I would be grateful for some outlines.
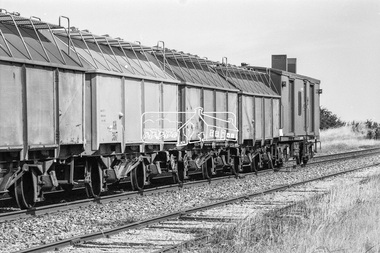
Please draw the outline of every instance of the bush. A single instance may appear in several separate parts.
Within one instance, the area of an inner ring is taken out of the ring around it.
[[[367,130],[367,138],[370,139],[380,139],[380,130],[379,123],[375,122],[372,120],[367,120],[365,123]]]
[[[338,116],[327,109],[328,108],[321,107],[320,112],[320,121],[321,119],[320,126],[321,130],[334,129],[339,128],[343,126],[350,126],[352,131],[352,132],[366,136],[367,139],[375,139],[380,140],[380,124],[370,119],[365,122],[360,122],[354,121],[346,123],[340,120]]]
[[[320,126],[321,130],[323,130],[333,128],[337,128],[345,125],[345,122],[341,121],[338,117],[326,108],[322,107],[321,106],[320,113],[320,121],[321,119]]]

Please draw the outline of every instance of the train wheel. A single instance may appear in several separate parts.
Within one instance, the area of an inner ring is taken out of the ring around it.
[[[95,198],[100,196],[102,189],[102,172],[100,167],[98,163],[95,159],[92,159],[87,162],[87,170],[89,173],[89,181],[88,179],[86,183],[85,181],[85,187],[86,193],[88,197],[95,197]]]
[[[36,195],[35,187],[33,181],[33,176],[32,172],[28,171],[22,175],[22,177],[15,182],[14,192],[16,201],[18,205],[21,209],[27,209],[32,207],[35,205]]]
[[[203,163],[202,167],[202,171],[203,179],[211,179],[212,175],[212,161],[211,159],[213,158],[209,158],[206,162]]]
[[[144,189],[145,179],[145,171],[144,166],[141,162],[136,168],[131,171],[131,179],[132,189],[134,190],[141,191]]]

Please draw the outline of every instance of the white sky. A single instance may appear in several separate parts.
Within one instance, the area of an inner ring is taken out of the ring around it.
[[[58,23],[59,15],[69,16],[72,25],[81,29],[89,29],[92,33],[100,35],[107,34],[113,37],[120,37],[127,41],[141,41],[142,45],[152,46],[161,40],[165,41],[165,46],[174,49],[220,61],[223,56],[229,57],[227,62],[238,65],[243,62],[258,66],[271,67],[271,54],[286,54],[292,58],[297,58],[297,73],[320,79],[323,92],[321,99],[321,105],[327,108],[345,121],[373,119],[380,123],[380,0],[228,0],[68,0],[0,0],[0,7],[9,11],[18,11],[23,17],[36,16],[49,23]]]

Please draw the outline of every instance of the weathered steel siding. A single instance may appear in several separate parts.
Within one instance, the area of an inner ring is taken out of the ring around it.
[[[60,140],[60,144],[82,144],[84,140],[83,135],[84,122],[83,107],[83,92],[84,90],[83,73],[67,72],[60,71],[59,74],[59,122]]]
[[[227,108],[228,104],[227,103],[227,99],[226,92],[218,91],[215,92],[216,101],[216,105],[215,112],[217,112],[215,116],[218,120],[216,120],[216,126],[219,127],[223,128],[227,128],[227,116],[226,111],[227,113]]]
[[[92,85],[93,109],[93,127],[92,134],[93,139],[92,146],[93,150],[97,150],[100,144],[113,143],[121,143],[122,139],[122,124],[120,114],[122,111],[122,82],[120,77],[116,77],[101,75],[97,75],[94,80],[95,81]]]
[[[280,100],[278,99],[273,99],[273,137],[275,138],[279,137],[280,121]]]
[[[185,111],[186,109],[186,120],[188,121],[194,114],[196,108],[198,108],[202,107],[202,96],[201,89],[199,88],[186,87],[186,97],[185,95],[186,106]],[[203,126],[201,121],[199,117],[195,117],[191,122],[191,140],[197,140],[199,139],[198,134],[199,134],[204,131],[203,130]]]
[[[0,127],[0,147],[17,146],[21,146],[23,143],[23,131],[22,108],[22,83],[21,79],[22,67],[20,66],[13,65],[2,63],[0,65]]]
[[[242,133],[240,133],[242,136],[242,140],[252,140],[254,136],[253,122],[254,118],[254,109],[255,111],[254,104],[254,97],[248,96],[242,96],[242,129],[241,127]]]
[[[295,97],[294,95],[295,101],[295,108],[294,112],[295,116],[294,115],[295,121],[295,135],[305,135],[306,131],[305,130],[305,122],[306,124],[305,115],[305,91],[304,84],[303,80],[295,79],[294,84],[294,89]]]
[[[141,142],[141,133],[142,127],[141,123],[142,107],[142,98],[141,91],[142,87],[141,80],[129,79],[125,79],[124,83],[125,101],[125,108],[124,123],[125,121],[124,128],[124,139],[125,143],[137,143]]]
[[[237,123],[238,111],[238,97],[237,93],[229,92],[228,93],[228,113],[229,111],[228,118],[228,122],[229,120],[228,127],[230,129],[236,129],[237,127],[238,121]],[[240,134],[239,132],[238,134]]]
[[[272,100],[269,98],[264,98],[264,116],[265,122],[264,120],[265,128],[265,139],[272,139],[273,137],[273,121],[272,123],[273,117]]]
[[[178,121],[178,87],[177,85],[162,83],[162,88],[163,92],[162,96],[163,104],[163,113],[162,113],[164,121],[163,122],[163,129],[171,131],[172,130],[177,130],[179,126]],[[176,141],[176,137],[169,137],[171,138],[166,138],[165,141]]]
[[[28,140],[28,145],[34,146],[35,145],[55,145],[55,104],[54,75],[54,71],[45,69],[26,67],[26,83],[27,105],[27,120],[28,124],[27,128]]]
[[[258,97],[255,97],[255,139],[258,140],[264,139],[263,138],[263,132],[264,128],[263,126],[264,122],[263,107],[263,103],[262,98]]]

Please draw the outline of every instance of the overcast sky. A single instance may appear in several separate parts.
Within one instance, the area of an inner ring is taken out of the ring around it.
[[[120,37],[127,41],[140,41],[143,45],[154,46],[161,40],[165,41],[165,46],[174,49],[220,61],[222,57],[227,57],[229,63],[239,65],[242,61],[256,66],[271,67],[271,54],[286,54],[291,58],[297,58],[297,73],[321,80],[323,92],[320,103],[345,121],[373,119],[380,122],[380,0],[245,0],[106,0],[0,0],[0,7],[9,11],[15,11],[26,17],[37,16],[50,23],[58,23],[58,16],[62,15],[70,17],[71,26],[89,30],[96,35],[108,34],[112,37]]]

